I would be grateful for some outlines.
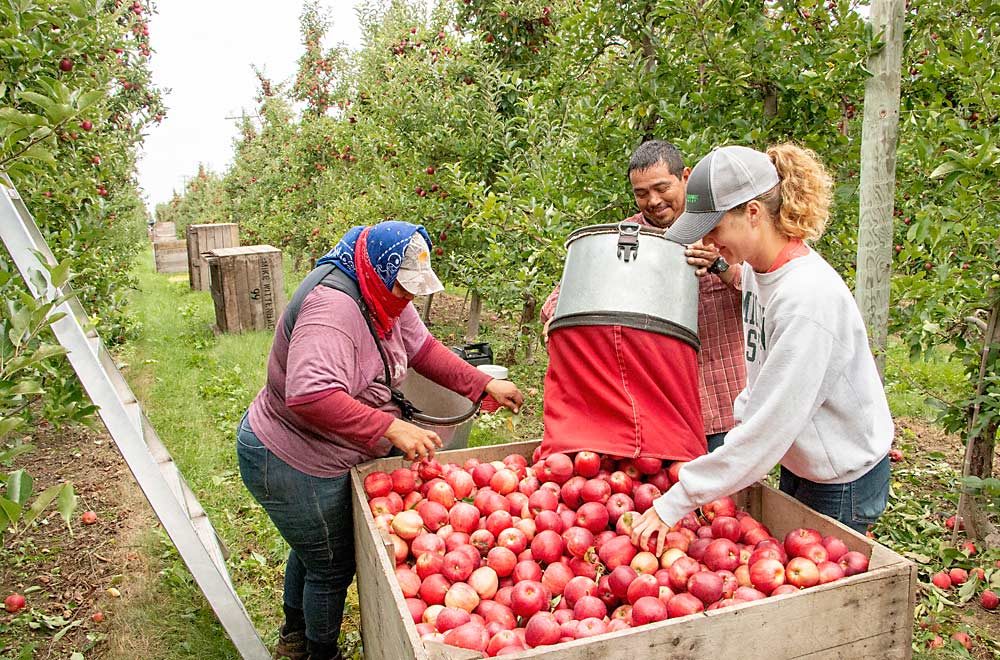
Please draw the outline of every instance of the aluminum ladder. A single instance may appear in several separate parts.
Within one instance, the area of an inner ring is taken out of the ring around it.
[[[0,172],[0,237],[27,286],[36,299],[50,301],[65,295],[66,301],[53,309],[51,314],[64,313],[62,318],[51,323],[56,339],[68,352],[67,357],[91,400],[99,409],[99,415],[156,515],[241,656],[249,660],[266,660],[270,657],[231,581],[225,562],[227,552],[203,509],[156,433],[111,355],[105,347],[70,286],[54,287],[40,258],[52,269],[57,263],[37,225],[9,178]]]

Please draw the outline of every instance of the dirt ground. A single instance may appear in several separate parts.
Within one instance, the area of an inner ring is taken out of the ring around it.
[[[45,424],[36,429],[31,440],[35,450],[16,459],[17,467],[24,469],[35,478],[36,492],[61,481],[72,482],[79,499],[71,534],[54,507],[43,515],[38,525],[19,536],[6,538],[0,565],[0,593],[17,592],[26,595],[27,607],[15,615],[0,611],[0,658],[15,658],[24,644],[36,642],[35,659],[68,658],[74,652],[98,651],[114,645],[116,612],[127,606],[130,595],[138,590],[148,571],[137,539],[156,522],[152,512],[112,440],[98,421],[98,428],[54,429]],[[26,627],[10,625],[15,617],[29,619],[29,627],[39,625],[39,633],[25,634]],[[98,522],[86,526],[79,520],[84,511],[95,511]]]

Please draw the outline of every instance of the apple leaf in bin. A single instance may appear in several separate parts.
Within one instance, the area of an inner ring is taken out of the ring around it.
[[[918,563],[925,564],[929,564],[932,560],[932,558],[926,555],[920,553],[908,551],[901,554],[905,555],[904,556]]]

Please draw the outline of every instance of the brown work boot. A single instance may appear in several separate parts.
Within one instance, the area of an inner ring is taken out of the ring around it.
[[[291,660],[307,660],[309,655],[307,647],[307,642],[304,631],[294,631],[286,634],[279,632],[279,640],[275,647],[272,657],[276,660],[282,659]]]

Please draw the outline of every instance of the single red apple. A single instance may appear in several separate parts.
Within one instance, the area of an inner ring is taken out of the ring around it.
[[[4,605],[7,612],[12,613],[16,613],[25,607],[26,601],[25,597],[22,594],[14,593],[5,598]]]

